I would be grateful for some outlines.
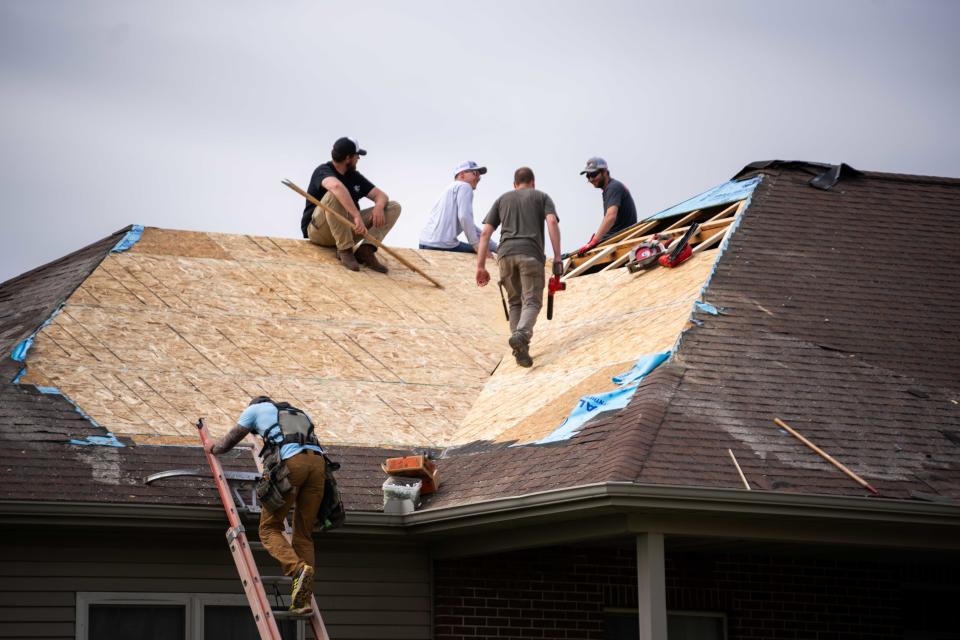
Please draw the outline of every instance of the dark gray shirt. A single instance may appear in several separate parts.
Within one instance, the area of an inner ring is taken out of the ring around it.
[[[637,215],[634,201],[628,189],[618,180],[610,178],[608,184],[602,191],[604,215],[611,206],[619,206],[616,220],[613,226],[601,240],[605,239],[637,223]]]
[[[547,214],[556,215],[556,208],[550,196],[533,188],[524,188],[511,191],[503,194],[495,201],[485,219],[483,224],[489,224],[496,228],[502,226],[498,257],[511,255],[526,255],[534,257],[541,261],[545,261],[544,246],[544,225]]]

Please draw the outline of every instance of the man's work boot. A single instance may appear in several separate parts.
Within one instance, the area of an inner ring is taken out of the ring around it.
[[[292,582],[290,610],[298,610],[303,609],[309,606],[310,598],[312,594],[314,570],[311,566],[305,564],[294,574]]]
[[[360,266],[352,250],[338,250],[338,256],[343,266],[353,271],[359,271]]]
[[[526,335],[518,331],[513,333],[509,339],[508,342],[512,349],[518,366],[528,368],[532,366],[533,362],[529,354],[529,340]]]
[[[365,243],[356,249],[356,257],[359,262],[371,269],[381,273],[388,273],[388,267],[376,259],[375,246]]]

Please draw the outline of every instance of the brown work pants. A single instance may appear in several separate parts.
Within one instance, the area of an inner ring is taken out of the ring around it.
[[[311,222],[308,226],[308,239],[315,244],[328,247],[335,246],[339,250],[352,250],[362,237],[354,233],[352,229],[352,224],[348,225],[337,216],[326,212],[320,207],[315,207]],[[400,204],[394,201],[389,201],[385,208],[385,224],[380,227],[372,227],[373,206],[360,211],[361,217],[368,230],[369,235],[382,242],[384,238],[398,220],[401,210]],[[333,193],[328,191],[320,202],[328,208],[341,214],[348,220],[352,220],[352,216],[347,211]]]
[[[532,337],[533,328],[543,304],[543,292],[545,280],[545,271],[544,262],[528,255],[515,254],[502,257],[497,261],[502,284],[507,294],[509,310],[509,321],[511,333],[519,332],[525,335],[528,340]]]
[[[289,473],[289,479],[295,490],[290,493],[279,510],[270,513],[265,507],[261,512],[259,531],[260,539],[267,551],[281,564],[284,575],[292,576],[304,564],[315,566],[315,555],[313,531],[324,493],[326,466],[324,456],[308,450],[285,460]],[[284,520],[295,503],[292,545],[284,536]]]

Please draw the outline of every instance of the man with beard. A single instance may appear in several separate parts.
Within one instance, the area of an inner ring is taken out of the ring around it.
[[[585,167],[581,172],[594,187],[602,190],[603,206],[603,217],[599,228],[591,237],[590,241],[576,252],[578,256],[582,256],[596,245],[626,228],[636,224],[637,218],[635,204],[629,191],[623,183],[611,177],[606,161],[599,157],[592,157],[587,162]]]
[[[395,224],[401,212],[401,204],[389,200],[386,194],[374,185],[357,170],[358,159],[367,153],[354,138],[342,137],[333,144],[330,161],[320,165],[314,170],[307,192],[327,208],[353,220],[352,226],[308,200],[301,219],[302,236],[317,245],[337,248],[338,256],[343,266],[353,271],[359,271],[360,264],[384,274],[389,269],[376,258],[377,247],[371,243],[365,242],[358,247],[356,245],[366,232],[381,242]],[[365,197],[373,201],[375,206],[362,210],[358,206],[359,200]]]

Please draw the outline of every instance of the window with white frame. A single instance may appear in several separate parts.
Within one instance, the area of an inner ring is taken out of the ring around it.
[[[76,636],[78,640],[260,640],[246,597],[241,595],[210,594],[81,592],[77,594]],[[284,640],[303,640],[303,625],[288,620],[278,622]]]

